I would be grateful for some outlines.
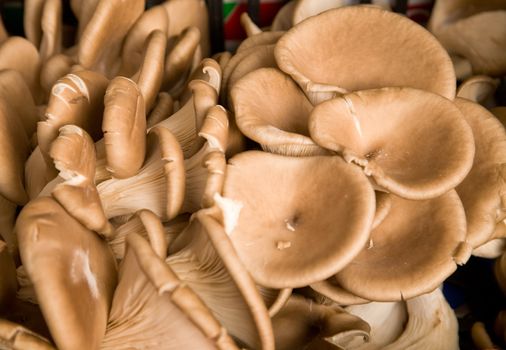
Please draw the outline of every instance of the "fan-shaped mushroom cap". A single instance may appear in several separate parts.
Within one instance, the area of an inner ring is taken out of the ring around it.
[[[309,131],[313,140],[321,146],[343,154],[347,161],[359,164],[367,175],[372,177],[379,187],[404,198],[413,199],[426,199],[442,195],[459,184],[468,173],[472,166],[474,153],[474,143],[471,129],[460,112],[451,101],[432,93],[409,88],[384,88],[347,94],[320,104],[313,109],[309,122]]]
[[[112,76],[119,70],[121,46],[127,33],[136,21],[141,15],[144,10],[144,0],[109,0],[107,1],[99,1],[93,14],[80,37],[77,56],[79,65],[87,69],[96,70],[108,76]]]
[[[52,192],[53,197],[75,218],[82,224],[89,229],[109,237],[113,232],[113,227],[107,220],[94,181],[96,162],[95,150],[93,142],[89,135],[83,130],[73,125],[67,125],[60,128],[60,135],[52,144],[50,155],[53,159],[56,168],[60,171],[59,175],[66,181],[57,185]]]
[[[45,95],[49,95],[51,90],[53,86],[57,80],[71,72],[72,67],[75,63],[73,58],[65,54],[56,54],[49,58],[43,63],[40,74],[40,83]]]
[[[112,80],[107,88],[104,100],[105,105],[102,128],[104,135],[107,164],[107,169],[115,178],[127,178],[136,174],[142,166],[144,161],[146,150],[146,110],[144,100],[141,92],[136,83],[129,79],[124,77],[118,76]]]
[[[229,234],[233,243],[246,267],[258,284],[273,288],[301,287],[327,278],[341,269],[359,252],[366,243],[374,215],[374,192],[370,184],[357,167],[348,165],[338,157],[285,157],[257,151],[243,152],[231,159],[227,168],[223,196],[243,205],[236,228]],[[311,251],[306,250],[308,240],[314,241]],[[325,215],[314,215],[324,207]],[[306,182],[309,173],[313,181]]]
[[[475,141],[476,150],[472,169],[464,180],[456,189],[465,208],[467,220],[467,240],[473,247],[477,247],[487,241],[492,235],[497,223],[506,217],[505,205],[506,199],[505,195],[506,187],[506,131],[499,121],[483,107],[467,100],[459,98],[455,100],[455,105],[460,109],[473,132]]]
[[[175,96],[179,95],[183,90],[188,77],[191,73],[194,67],[194,62],[196,57],[200,56],[198,49],[200,34],[199,30],[195,27],[188,27],[176,38],[173,47],[169,47],[167,55],[165,59],[165,70],[163,76],[162,88]]]
[[[55,350],[48,340],[24,327],[4,319],[0,319],[0,343],[3,349],[10,350],[23,350],[27,349],[34,350]]]
[[[58,348],[93,349],[98,348],[106,329],[107,318],[116,282],[116,267],[114,259],[105,241],[101,240],[95,233],[86,229],[73,218],[52,198],[46,197],[33,200],[24,207],[18,218],[16,226],[23,264],[34,285],[39,303]]]
[[[160,30],[167,38],[168,24],[168,18],[167,13],[162,6],[154,6],[143,12],[129,31],[122,46],[122,66],[121,71],[124,75],[129,76],[133,75],[136,69],[140,66],[143,59],[143,53],[146,40],[153,31]]]
[[[127,349],[141,347],[145,349],[184,349],[188,348],[203,349],[238,349],[228,335],[201,300],[188,286],[181,282],[172,270],[163,260],[166,254],[166,242],[161,224],[154,214],[146,210],[138,214],[149,236],[151,245],[138,234],[132,233],[127,236],[127,252],[121,266],[118,287],[115,292],[106,334],[101,345],[101,349]]]
[[[20,73],[13,70],[8,69],[0,71],[0,98],[9,104],[13,108],[22,124],[28,138],[31,139],[33,134],[35,131],[39,119],[37,109],[29,88]]]
[[[53,55],[60,53],[62,46],[62,0],[47,0],[44,5],[41,19],[42,33],[42,37],[40,47],[40,58],[44,61]]]
[[[3,310],[10,302],[14,297],[16,293],[17,288],[16,269],[13,258],[9,252],[6,243],[0,239],[0,270],[2,278],[0,280],[0,310]]]
[[[161,87],[164,68],[164,60],[167,42],[166,34],[159,30],[155,30],[148,36],[143,62],[136,76],[137,83],[145,101],[146,111],[150,111],[155,101],[157,94]]]
[[[271,25],[270,30],[273,31],[285,31],[290,29],[293,25],[293,15],[295,7],[297,4],[297,0],[291,0],[286,3],[277,13]]]
[[[205,82],[216,90],[216,92],[219,92],[221,87],[222,74],[222,70],[220,64],[213,59],[209,58],[204,58],[200,63],[197,68],[193,71],[188,80],[190,83],[194,80],[204,81]],[[192,91],[189,82],[179,97],[180,104],[186,103],[192,96]]]
[[[369,300],[359,297],[346,290],[341,287],[335,278],[335,275],[325,280],[311,284],[310,287],[316,292],[340,305],[353,305],[364,304],[369,302]]]
[[[29,88],[36,103],[41,103],[41,92],[39,80],[39,76],[41,65],[39,54],[35,46],[29,41],[21,37],[12,36],[0,44],[0,70],[7,69],[12,69],[18,71],[22,76]]]
[[[451,99],[455,97],[455,73],[450,58],[444,49],[431,34],[422,27],[403,16],[368,6],[354,6],[334,9],[310,18],[291,29],[278,41],[275,51],[276,60],[280,69],[291,75],[303,89],[313,103],[328,99],[337,93],[390,86],[404,86],[427,90]],[[398,33],[392,36],[392,32]]]
[[[478,75],[465,80],[459,87],[457,91],[457,97],[464,98],[488,107],[494,105],[494,101],[493,101],[496,90],[500,83],[499,79],[495,79],[488,76],[482,75]]]
[[[60,79],[52,88],[47,108],[44,116],[45,120],[39,122],[37,126],[37,131],[38,145],[48,164],[52,163],[49,154],[51,143],[57,138],[59,130],[63,125],[72,124],[78,126],[87,131],[94,140],[101,138],[102,115],[104,111],[104,96],[107,88],[108,80],[97,72],[83,70],[78,72],[68,74]]]
[[[248,74],[236,83],[231,90],[231,102],[234,108],[235,118],[238,127],[246,136],[261,144],[264,150],[275,153],[294,156],[326,154],[324,150],[313,142],[309,136],[308,123],[309,116],[313,107],[307,98],[290,77],[273,68],[262,68]]]
[[[200,45],[203,58],[210,56],[210,43],[207,6],[204,0],[169,0],[164,2],[161,6],[163,6],[167,12],[169,23],[168,35],[171,36],[179,35],[184,30],[189,27],[197,27],[200,32]]]
[[[316,304],[309,300],[301,296],[293,295],[287,303],[273,319],[273,327],[276,340],[276,349],[307,349],[307,347],[316,338],[329,338],[342,336],[342,335],[359,337],[367,339],[369,334],[370,328],[368,324],[360,318],[347,313],[342,308]]]
[[[372,244],[361,251],[346,267],[336,274],[336,280],[345,289],[358,296],[375,301],[392,301],[410,298],[432,291],[457,268],[456,264],[463,264],[470,256],[472,248],[466,243],[466,225],[464,209],[456,192],[452,190],[438,198],[422,201],[409,201],[392,195],[392,208],[383,222],[371,232]]]

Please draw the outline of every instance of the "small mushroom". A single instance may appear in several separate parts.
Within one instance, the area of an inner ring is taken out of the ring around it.
[[[326,154],[326,151],[319,146],[309,137],[308,122],[313,106],[291,78],[276,69],[270,68],[262,68],[248,74],[233,85],[230,95],[237,125],[246,136],[259,143],[264,150],[274,153],[292,156],[302,156]]]
[[[357,167],[347,164],[339,157],[287,157],[256,151],[248,151],[231,158],[227,167],[223,196],[243,205],[235,228],[230,233],[230,238],[242,261],[257,283],[265,287],[276,288],[301,287],[328,278],[347,265],[366,244],[374,215],[374,192],[368,180]],[[307,250],[308,241],[315,242],[311,250]],[[327,215],[317,215],[323,210]],[[314,180],[308,182],[308,175]]]
[[[401,86],[410,87],[429,91],[450,99],[455,98],[455,73],[450,59],[446,51],[432,35],[422,27],[403,16],[369,6],[350,6],[330,10],[301,22],[286,33],[276,44],[275,54],[277,63],[281,70],[290,75],[303,89],[313,104],[320,102],[341,93],[375,88]]]
[[[404,198],[420,200],[440,196],[461,183],[472,167],[475,149],[472,131],[459,110],[452,102],[438,95],[424,91],[408,88],[383,88],[350,93],[324,102],[314,108],[309,119],[309,132],[313,140],[321,146],[343,155],[346,161],[360,165],[364,170],[365,174],[371,177],[379,188]]]
[[[93,349],[98,347],[104,335],[109,311],[116,282],[116,267],[114,259],[106,243],[95,234],[84,227],[72,217],[51,197],[44,197],[33,200],[23,208],[17,220],[16,227],[23,264],[35,288],[37,298],[54,340],[58,348]]]

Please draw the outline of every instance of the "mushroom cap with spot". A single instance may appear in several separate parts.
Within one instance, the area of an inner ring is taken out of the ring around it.
[[[313,106],[293,80],[279,70],[272,68],[261,68],[248,74],[238,81],[232,88],[230,95],[237,125],[244,135],[259,143],[264,150],[274,153],[292,156],[298,156],[323,154],[327,152],[319,146],[309,137],[308,122]]]
[[[366,244],[374,215],[375,207],[374,191],[368,180],[356,166],[347,164],[339,157],[287,157],[256,151],[249,151],[237,155],[230,160],[227,169],[223,193],[225,197],[243,205],[236,227],[230,233],[230,237],[244,264],[257,283],[266,287],[276,288],[301,287],[330,277],[349,263]],[[312,247],[308,251],[309,241]]]
[[[84,227],[72,217],[53,199],[49,197],[34,199],[24,207],[18,218],[16,226],[22,262],[34,286],[39,303],[56,345],[60,348],[97,348],[105,333],[107,319],[117,278],[115,260],[106,242],[101,240],[98,235]]]
[[[274,51],[279,68],[293,77],[306,93],[314,104],[338,93],[391,86],[406,86],[430,91],[450,99],[455,98],[455,74],[452,63],[446,51],[432,35],[421,26],[403,16],[369,6],[351,6],[330,10],[306,20],[291,28],[278,42]]]
[[[136,174],[143,165],[146,152],[146,110],[143,96],[137,84],[133,81],[124,77],[118,76],[111,81],[107,89],[104,99],[105,106],[102,127],[104,134],[105,146],[107,162],[107,170],[111,172],[113,177],[120,178],[127,178]]]
[[[356,163],[361,166],[366,174],[372,178],[379,188],[408,199],[427,199],[441,195],[461,183],[471,168],[475,151],[472,131],[459,110],[452,102],[436,94],[410,88],[394,88],[387,88],[361,91],[344,95],[324,102],[314,108],[309,119],[309,131],[313,140],[323,147],[341,153],[348,162]]]
[[[497,223],[506,217],[505,205],[506,201],[506,131],[499,121],[488,111],[480,105],[464,99],[457,98],[454,103],[461,111],[473,131],[476,149],[473,166],[465,179],[456,189],[465,208],[467,220],[467,241],[474,247],[478,247],[491,238]]]
[[[382,223],[371,232],[372,245],[363,247],[361,251],[346,267],[336,274],[335,278],[343,288],[360,297],[374,301],[393,301],[411,298],[432,291],[457,269],[457,264],[462,264],[470,257],[472,248],[466,242],[466,222],[464,209],[456,192],[452,190],[438,198],[421,201],[409,201],[393,195],[391,210]]]

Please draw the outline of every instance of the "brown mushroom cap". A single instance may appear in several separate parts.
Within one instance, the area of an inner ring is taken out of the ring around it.
[[[55,342],[59,348],[97,348],[105,332],[107,319],[114,289],[116,285],[116,267],[114,259],[105,241],[100,240],[98,236],[85,228],[73,218],[52,198],[46,197],[33,200],[24,207],[18,218],[16,226],[23,264],[34,285],[38,300]]]
[[[423,201],[409,201],[392,195],[392,207],[386,218],[371,234],[372,245],[365,247],[346,267],[336,274],[336,280],[345,289],[358,296],[375,301],[392,301],[410,298],[432,291],[444,281],[457,267],[457,263],[465,262],[471,254],[471,248],[466,242],[466,225],[464,209],[456,192],[453,190],[437,198]]]
[[[407,199],[426,199],[442,195],[459,184],[471,169],[474,155],[474,142],[471,129],[458,109],[452,102],[436,94],[409,88],[385,88],[351,93],[324,102],[314,108],[309,121],[309,129],[312,139],[321,146],[343,154],[346,160],[361,165],[367,175],[372,177],[378,186],[392,193]]]
[[[24,327],[15,323],[0,318],[0,342],[2,349],[9,350],[23,350],[27,349],[34,350],[55,350],[48,340]]]
[[[140,0],[109,0],[98,2],[92,16],[83,31],[79,41],[78,52],[77,56],[79,65],[87,69],[97,70],[102,73],[111,76],[119,70],[121,47],[126,35],[135,22],[141,15],[144,10],[144,1]]]
[[[465,208],[467,220],[467,240],[474,248],[486,242],[491,236],[498,222],[506,218],[505,204],[506,178],[506,131],[499,121],[489,112],[478,104],[457,97],[455,104],[461,111],[473,131],[476,148],[473,166],[465,179],[456,189]]]
[[[292,79],[278,70],[271,68],[262,68],[248,74],[237,82],[233,87],[230,94],[237,125],[246,136],[261,144],[265,151],[292,156],[299,155],[310,155],[325,154],[325,150],[317,145],[309,138],[308,121],[313,106]]]
[[[327,11],[317,16],[311,17],[292,28],[278,41],[275,51],[276,60],[280,69],[293,77],[314,103],[330,97],[336,92],[352,91],[391,86],[406,86],[434,92],[450,99],[455,98],[455,73],[450,59],[446,51],[429,32],[414,22],[400,15],[369,6],[350,6]],[[398,34],[391,35],[392,31]]]
[[[60,129],[60,135],[52,144],[50,154],[54,161],[55,167],[60,171],[59,175],[66,181],[57,185],[52,192],[53,197],[75,218],[82,224],[89,229],[107,236],[112,235],[113,231],[112,225],[108,222],[104,212],[94,180],[96,164],[96,160],[94,144],[89,135],[83,130],[73,125],[66,125]]]
[[[125,77],[118,76],[111,81],[107,89],[104,100],[105,107],[102,128],[104,135],[107,164],[107,170],[111,172],[114,178],[127,178],[136,174],[142,166],[144,161],[146,150],[146,111],[143,96],[139,88],[135,82]]]
[[[338,157],[285,157],[257,151],[252,151],[239,154],[231,159],[227,168],[223,196],[243,205],[236,228],[230,233],[230,237],[244,264],[257,283],[263,286],[273,288],[301,287],[327,278],[341,269],[359,252],[366,243],[374,215],[375,202],[373,189],[367,179],[356,166],[350,166]],[[313,242],[312,249],[307,249],[308,240]],[[313,179],[311,182],[306,181],[309,175]]]

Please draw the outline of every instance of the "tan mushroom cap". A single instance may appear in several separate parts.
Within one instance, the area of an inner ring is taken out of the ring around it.
[[[494,102],[494,95],[499,85],[500,81],[499,79],[495,79],[488,76],[482,75],[478,75],[469,78],[464,81],[458,88],[457,93],[457,97],[464,98],[480,104],[486,106],[493,106]]]
[[[460,109],[473,132],[475,141],[476,149],[473,166],[466,178],[456,189],[465,208],[467,220],[467,241],[474,247],[478,247],[484,243],[491,237],[498,222],[506,218],[505,204],[506,200],[505,192],[506,188],[506,131],[499,121],[489,112],[478,104],[459,98],[455,100],[455,105]]]
[[[249,37],[261,33],[262,31],[257,25],[251,18],[247,12],[243,12],[240,16],[240,23],[242,27],[246,33],[247,37]]]
[[[41,19],[42,33],[42,37],[39,51],[41,59],[44,61],[55,54],[59,54],[62,49],[62,0],[47,0],[44,5]]]
[[[293,77],[314,103],[327,99],[337,93],[390,86],[406,86],[434,92],[450,99],[455,98],[455,74],[451,60],[445,50],[433,36],[421,26],[403,16],[369,6],[352,6],[330,10],[306,20],[291,29],[278,41],[275,51],[276,60],[280,69]],[[392,36],[392,32],[398,33]]]
[[[364,304],[370,302],[369,300],[357,296],[341,287],[334,276],[333,276],[323,281],[314,283],[310,285],[311,289],[340,305],[357,305]]]
[[[110,236],[113,232],[113,228],[106,218],[94,180],[96,164],[96,158],[94,144],[91,138],[84,130],[72,125],[66,125],[60,129],[60,135],[52,144],[50,155],[53,159],[56,168],[60,171],[59,175],[66,181],[57,185],[52,192],[53,197],[75,218],[82,224],[89,229],[97,232],[106,236]]]
[[[76,41],[78,41],[82,34],[84,30],[93,16],[100,0],[70,0],[70,6],[73,13],[76,17],[78,19],[78,23],[76,37]]]
[[[391,208],[391,195],[385,192],[375,191],[376,201],[376,211],[374,220],[372,225],[372,229],[376,228],[385,218],[388,214]]]
[[[166,92],[160,92],[157,97],[155,104],[147,119],[147,127],[148,129],[152,127],[170,116],[174,113],[174,100],[171,95]]]
[[[144,161],[146,149],[146,111],[145,104],[142,93],[135,82],[125,77],[118,76],[111,81],[107,89],[104,99],[105,108],[103,117],[102,130],[104,134],[105,146],[107,162],[107,169],[115,178],[127,178],[136,174],[142,166]]]
[[[0,280],[0,311],[4,310],[4,309],[12,300],[15,296],[17,288],[16,269],[14,261],[11,255],[8,250],[7,244],[0,239],[0,272],[2,277]]]
[[[392,207],[384,221],[375,229],[371,233],[372,244],[361,251],[346,267],[336,274],[336,280],[343,288],[360,297],[375,301],[393,301],[411,298],[432,291],[457,268],[457,264],[463,264],[470,256],[472,248],[466,243],[466,225],[464,209],[456,192],[453,190],[437,198],[423,201],[411,201],[392,196]]]
[[[317,304],[310,300],[298,295],[292,295],[287,303],[273,319],[273,327],[276,339],[276,349],[282,350],[305,349],[312,349],[311,345],[318,338],[323,339],[341,335],[362,337],[367,340],[370,330],[369,325],[360,318],[350,314],[338,307]],[[321,347],[316,347],[313,349],[321,349]]]
[[[141,15],[144,10],[144,0],[109,0],[98,2],[92,16],[83,31],[79,41],[78,52],[77,56],[79,65],[87,69],[96,70],[111,77],[119,70],[121,47],[126,35],[135,22]]]
[[[116,282],[116,267],[114,259],[105,241],[103,241],[94,233],[85,228],[73,218],[52,198],[46,197],[33,200],[24,207],[18,218],[16,226],[23,264],[34,286],[39,303],[56,344],[59,348],[70,349],[98,348],[104,334],[108,315]]]
[[[31,42],[24,38],[15,36],[12,36],[0,44],[0,70],[7,69],[12,69],[18,71],[22,76],[29,88],[36,103],[41,103],[41,92],[39,79],[39,75],[41,67],[41,62],[39,54],[35,46]]]
[[[134,232],[127,236],[127,252],[120,268],[119,284],[115,292],[106,334],[100,349],[126,349],[142,347],[144,349],[190,349],[238,349],[233,342],[205,305],[191,289],[180,281],[176,275],[163,260],[166,253],[159,247],[165,245],[160,221],[156,224],[156,216],[149,212],[141,212],[141,219],[146,226],[151,243]]]
[[[380,188],[407,199],[426,199],[442,195],[459,184],[468,173],[472,166],[474,154],[474,143],[472,131],[459,110],[451,101],[432,93],[409,88],[385,88],[351,93],[324,102],[314,108],[309,121],[309,129],[312,139],[321,146],[342,154],[347,161],[359,164]]]
[[[44,62],[43,63],[40,74],[40,83],[45,95],[49,95],[52,88],[56,81],[67,74],[71,72],[72,67],[75,63],[73,58],[65,54],[56,54],[51,57]]]
[[[2,349],[9,350],[24,350],[28,349],[33,350],[55,350],[48,340],[24,327],[15,323],[0,318],[0,344],[2,345]]]
[[[152,32],[159,30],[167,36],[168,26],[168,17],[165,9],[161,6],[154,6],[143,12],[129,31],[122,46],[122,65],[121,72],[127,76],[131,76],[140,65],[143,59],[143,53],[145,44],[147,39]]]
[[[322,0],[318,1],[306,0],[297,0],[293,10],[292,17],[292,26],[297,24],[309,17],[317,15],[327,10],[337,8],[348,5],[348,2],[344,0]]]
[[[53,85],[43,120],[38,123],[37,130],[38,145],[48,164],[51,163],[48,156],[52,142],[57,138],[60,128],[68,124],[72,124],[83,128],[95,140],[102,138],[102,117],[104,110],[104,96],[109,82],[103,75],[90,71],[83,70],[75,73],[70,73],[59,79],[55,85]]]
[[[324,150],[309,137],[308,122],[313,106],[303,93],[291,78],[280,71],[272,68],[262,68],[248,74],[237,82],[233,87],[230,93],[237,125],[244,135],[261,144],[263,149],[269,152],[292,156],[326,154]]]
[[[243,40],[240,44],[236,50],[236,54],[238,54],[249,49],[257,46],[270,45],[275,44],[285,32],[283,31],[266,31],[249,37]]]
[[[374,215],[375,202],[373,188],[357,167],[348,165],[340,157],[285,157],[257,151],[243,152],[232,158],[228,165],[223,193],[225,197],[237,202],[243,206],[235,229],[230,233],[230,237],[244,264],[257,283],[263,286],[273,288],[301,287],[330,277],[350,262],[366,243]],[[313,242],[311,251],[307,249],[309,241]],[[308,182],[308,176],[314,180]]]

